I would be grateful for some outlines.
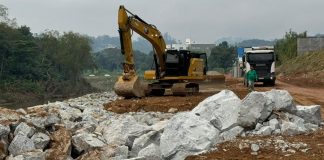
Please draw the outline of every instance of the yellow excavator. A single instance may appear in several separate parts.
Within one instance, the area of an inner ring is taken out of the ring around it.
[[[195,82],[204,80],[208,77],[206,76],[207,68],[207,57],[205,53],[194,53],[187,50],[166,50],[166,44],[159,30],[153,25],[146,22],[136,15],[127,10],[124,6],[120,6],[118,13],[118,20],[120,39],[121,47],[121,51],[124,56],[125,60],[123,64],[124,74],[120,76],[115,84],[114,89],[117,95],[127,98],[138,97],[143,97],[149,95],[164,95],[166,89],[171,89],[173,95],[186,96],[184,95],[193,94],[199,92],[199,85]],[[133,30],[151,43],[154,49],[154,70],[145,71],[144,76],[144,80],[155,80],[154,82],[144,86],[135,71],[131,36]]]

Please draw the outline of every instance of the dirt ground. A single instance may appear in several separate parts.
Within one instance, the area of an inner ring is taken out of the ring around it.
[[[200,85],[201,91],[200,93],[183,97],[179,96],[172,96],[170,90],[166,90],[165,96],[157,97],[158,96],[152,97],[147,97],[140,99],[122,99],[106,104],[105,103],[105,108],[110,111],[117,113],[134,112],[142,111],[151,112],[149,111],[156,112],[167,112],[171,109],[175,109],[174,112],[181,111],[189,111],[195,107],[195,106],[206,98],[216,93],[225,88],[226,88],[224,84],[213,84],[205,83]]]
[[[307,148],[311,148],[305,152],[295,149],[296,153],[283,152],[279,149],[280,150],[276,149],[273,143],[268,147],[261,147],[259,151],[258,150],[258,155],[252,155],[249,147],[241,150],[238,145],[245,141],[267,141],[276,139],[278,137],[272,136],[259,137],[237,138],[236,140],[223,143],[217,146],[218,151],[213,151],[209,153],[203,154],[196,156],[190,156],[185,159],[188,160],[203,160],[226,159],[236,160],[241,159],[245,160],[256,159],[276,159],[293,160],[298,159],[307,160],[311,159],[320,160],[324,158],[324,130],[322,129],[317,132],[306,135],[290,136],[284,136],[283,138],[285,142],[293,143],[297,143],[302,142],[307,144]]]
[[[178,111],[188,111],[195,107],[200,102],[204,99],[218,92],[222,89],[229,89],[233,91],[242,99],[248,94],[247,88],[243,86],[242,79],[233,78],[226,76],[226,86],[211,84],[207,85],[205,84],[200,86],[201,93],[192,96],[184,97],[175,97],[170,95],[162,97],[148,97],[140,99],[130,99],[124,100],[122,99],[105,105],[105,109],[118,113],[142,111],[153,111],[168,112],[170,108],[174,108]],[[251,149],[246,149],[240,150],[238,147],[238,142],[249,139],[256,139],[265,140],[274,137],[258,137],[240,138],[233,142],[227,142],[217,146],[218,150],[208,153],[200,155],[188,157],[188,160],[238,159],[324,159],[324,129],[322,129],[317,132],[307,135],[292,136],[284,137],[285,141],[292,142],[303,142],[308,144],[311,149],[305,153],[298,151],[294,154],[283,153],[280,151],[276,151],[273,146],[266,149],[261,149],[260,153],[256,156],[251,155]],[[296,104],[305,105],[312,105],[317,104],[324,107],[324,88],[314,85],[310,85],[307,83],[298,83],[298,85],[290,83],[284,78],[279,77],[274,87],[268,87],[257,83],[255,87],[255,91],[267,91],[273,89],[283,89],[288,90],[295,100]],[[324,109],[322,109],[322,117],[324,117]],[[304,87],[300,85],[305,84]]]

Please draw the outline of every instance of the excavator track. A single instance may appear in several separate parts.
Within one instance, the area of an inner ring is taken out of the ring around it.
[[[184,96],[191,95],[195,94],[199,92],[199,85],[195,83],[176,83],[172,86],[171,90],[173,94],[173,95],[178,96]]]

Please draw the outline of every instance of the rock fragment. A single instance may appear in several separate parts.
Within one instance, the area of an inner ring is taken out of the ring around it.
[[[43,133],[39,132],[35,134],[34,134],[31,139],[33,140],[34,144],[36,149],[40,149],[43,150],[48,144],[50,140],[50,137]]]
[[[28,137],[34,136],[33,135],[35,132],[35,128],[33,127],[28,126],[25,122],[21,122],[16,128],[14,132],[14,135],[18,135],[18,133],[24,134]]]
[[[251,144],[251,150],[254,152],[258,152],[260,150],[260,146],[257,144]]]
[[[310,123],[318,125],[322,122],[321,114],[320,105],[314,105],[310,106],[297,106],[297,110],[296,115],[300,117],[305,120],[306,123]]]
[[[35,146],[33,142],[30,138],[28,138],[26,134],[23,134],[23,132],[19,132],[14,138],[10,144],[8,149],[10,154],[14,155],[14,156],[22,154],[26,152],[31,151],[35,149]]]

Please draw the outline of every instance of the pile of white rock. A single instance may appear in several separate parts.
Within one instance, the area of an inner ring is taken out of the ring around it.
[[[106,111],[101,104],[118,99],[114,93],[92,94],[62,102],[57,102],[9,112],[0,112],[0,159],[12,160],[29,159],[46,159],[55,157],[59,159],[111,159],[115,160],[126,159],[185,159],[185,157],[215,149],[215,145],[233,139],[238,136],[271,135],[292,135],[301,134],[317,130],[321,123],[320,106],[296,106],[288,92],[283,90],[273,90],[266,92],[252,92],[241,101],[232,91],[224,90],[219,93],[207,98],[190,112],[171,113],[145,112],[118,114]]]
[[[239,99],[232,91],[224,90],[219,93],[206,99],[190,112],[177,114],[167,124],[161,137],[160,146],[162,157],[169,159],[184,159],[186,156],[200,153],[212,149],[215,144],[219,144],[225,141],[233,140],[236,136],[271,135],[296,135],[314,131],[318,129],[322,122],[320,109],[320,105],[306,106],[296,106],[290,94],[284,90],[273,90],[266,92],[252,92],[246,96],[243,100]]]

